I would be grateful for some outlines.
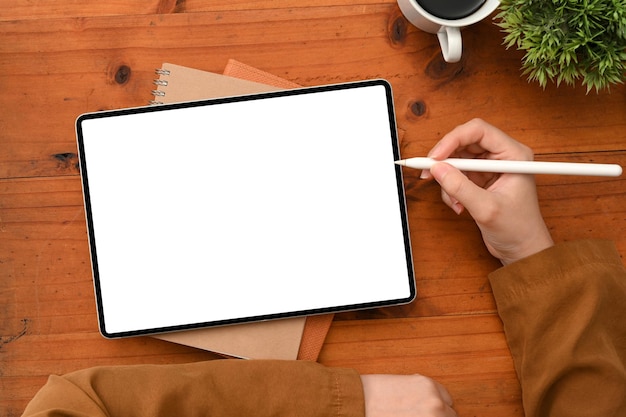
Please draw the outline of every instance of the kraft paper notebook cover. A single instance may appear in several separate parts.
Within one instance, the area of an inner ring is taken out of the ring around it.
[[[316,360],[333,318],[333,314],[327,314],[305,318],[295,318],[173,333],[156,336],[160,339],[237,357],[259,359],[291,359]],[[157,73],[160,78],[154,81],[158,88],[152,92],[155,97],[153,103],[160,104],[262,92],[299,87],[298,85],[231,59],[222,75],[172,64],[164,63]]]

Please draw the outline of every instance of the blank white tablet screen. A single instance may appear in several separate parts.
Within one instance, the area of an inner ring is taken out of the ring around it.
[[[400,173],[394,164],[395,130],[388,86],[373,81],[364,85],[250,99],[133,110],[81,116],[78,121],[78,134],[101,330],[105,336],[113,337],[213,324],[406,302],[415,296]]]

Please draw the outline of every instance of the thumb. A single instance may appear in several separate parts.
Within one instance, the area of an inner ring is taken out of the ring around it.
[[[443,191],[452,199],[451,203],[456,206],[455,201],[457,201],[471,213],[479,210],[481,205],[487,201],[486,191],[473,182],[459,170],[446,163],[441,162],[433,165],[430,169],[431,174],[440,185]]]

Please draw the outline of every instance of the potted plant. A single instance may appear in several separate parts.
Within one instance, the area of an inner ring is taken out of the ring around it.
[[[579,80],[588,92],[592,89],[598,91],[609,88],[611,84],[622,84],[626,76],[626,0],[501,0],[499,12],[495,18],[498,25],[505,33],[504,42],[507,48],[514,46],[525,52],[522,62],[523,73],[532,81],[537,81],[544,89],[549,80],[559,85],[564,82],[569,85],[575,85]]]

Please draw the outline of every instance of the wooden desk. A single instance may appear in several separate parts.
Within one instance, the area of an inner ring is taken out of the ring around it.
[[[98,335],[75,143],[74,120],[82,112],[147,104],[156,68],[166,61],[221,73],[230,57],[306,86],[379,77],[388,79],[394,87],[398,126],[405,131],[402,147],[403,156],[423,155],[446,131],[475,116],[485,118],[535,149],[538,159],[626,163],[626,88],[613,86],[611,93],[585,94],[584,88],[548,87],[545,91],[520,76],[520,52],[504,50],[498,28],[486,21],[464,31],[465,52],[459,64],[444,64],[435,37],[406,24],[393,0],[365,0],[356,5],[344,0],[326,0],[310,2],[167,0],[123,3],[102,1],[63,2],[18,0],[0,5],[0,287],[0,416],[18,416],[49,374],[58,374],[96,365],[113,364],[186,362],[215,358],[212,354],[148,338],[108,341]],[[485,250],[473,222],[465,215],[458,217],[440,202],[438,185],[419,181],[416,172],[405,172],[419,297],[411,306],[337,315],[319,359],[325,365],[353,367],[364,373],[424,373],[449,386],[461,416],[522,416],[520,391],[486,275],[499,265]],[[598,237],[615,240],[621,253],[626,254],[625,178],[609,179],[546,176],[537,178],[543,211],[556,241]]]

